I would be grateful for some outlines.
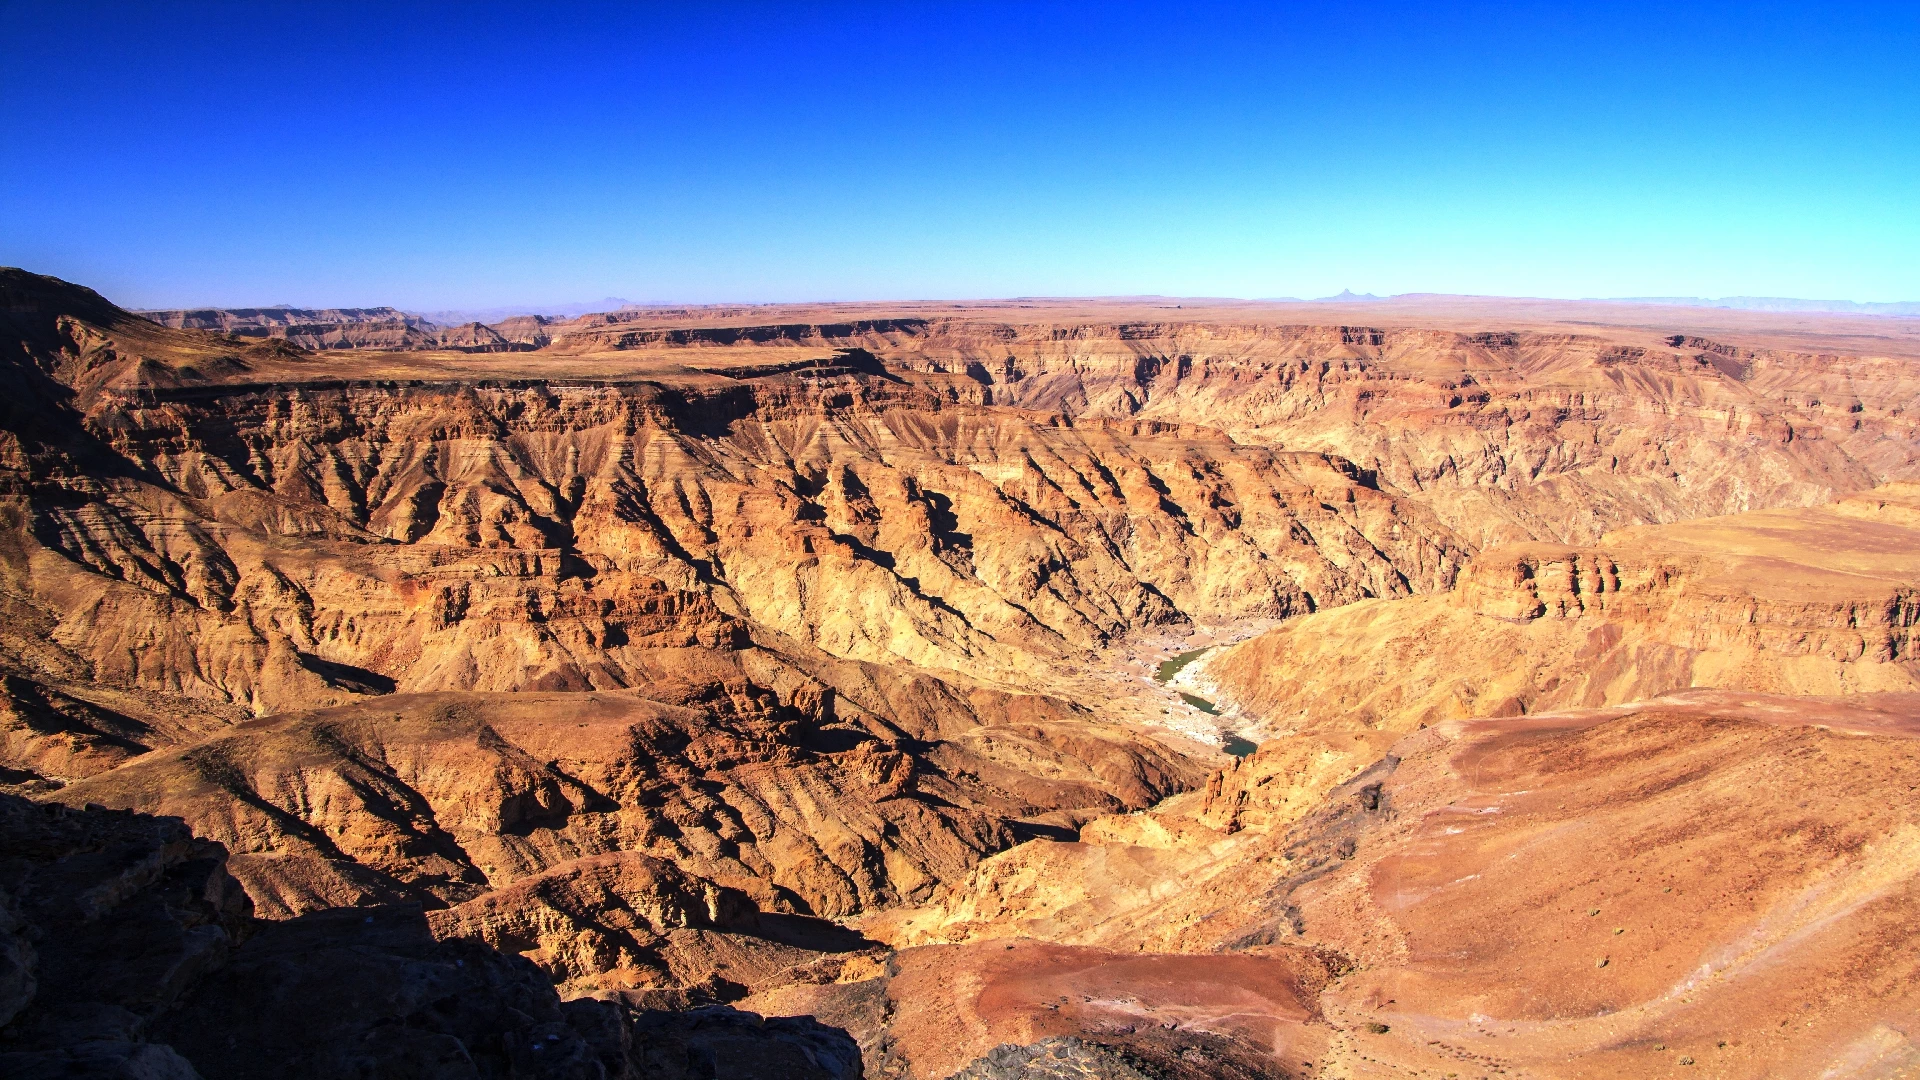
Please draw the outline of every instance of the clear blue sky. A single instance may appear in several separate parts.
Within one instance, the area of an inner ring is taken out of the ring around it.
[[[86,282],[126,304],[394,304],[421,309],[600,299],[702,301],[1131,294],[1258,296],[1431,291],[1547,296],[1752,294],[1866,300],[1920,300],[1920,4],[1040,4],[220,5],[11,1],[0,12],[0,261]]]

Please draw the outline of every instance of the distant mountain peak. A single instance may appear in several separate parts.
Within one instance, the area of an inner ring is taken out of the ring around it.
[[[1339,294],[1331,296],[1318,298],[1320,302],[1359,302],[1378,301],[1384,298],[1371,293],[1357,294],[1348,289],[1343,289]]]

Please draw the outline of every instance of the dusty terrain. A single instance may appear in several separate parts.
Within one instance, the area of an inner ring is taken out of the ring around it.
[[[1917,877],[1910,845],[1920,696],[1811,699],[1698,691],[1632,706],[1508,719],[1445,722],[1412,735],[1283,827],[1255,817],[1232,831],[1206,829],[1210,800],[1159,809],[1133,828],[1092,833],[1076,844],[1030,844],[990,860],[932,909],[894,914],[868,929],[898,942],[964,940],[976,949],[1029,936],[1158,954],[1286,955],[1312,948],[1338,973],[1314,999],[1327,1040],[1315,1075],[1471,1075],[1648,1076],[1699,1063],[1718,1076],[1901,1076],[1920,1059],[1902,1032],[1913,1008],[1910,927]],[[1199,978],[1183,999],[1200,1031],[1226,1031]]]
[[[1914,1068],[1911,944],[1920,602],[1920,339],[1911,320],[1416,296],[1360,305],[1119,300],[666,309],[444,328],[390,309],[126,312],[76,285],[0,270],[0,785],[0,1056],[22,1075],[254,1076],[269,1061],[296,1075],[996,1077],[1513,1076],[1899,1076]]]

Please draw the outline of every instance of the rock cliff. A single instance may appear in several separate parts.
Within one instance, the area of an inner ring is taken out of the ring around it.
[[[833,917],[923,894],[985,853],[1007,846],[1045,816],[1142,808],[1196,781],[1197,770],[1150,742],[1090,723],[1057,703],[978,690],[969,700],[940,683],[851,668],[873,681],[844,695],[761,653],[668,653],[645,691],[411,695],[252,722],[186,749],[150,755],[54,793],[63,803],[95,802],[181,816],[234,852],[234,869],[265,909],[280,914],[401,899],[452,905],[593,856],[642,851],[698,877],[671,889],[739,889],[765,908]],[[914,707],[937,713],[937,725],[918,726]]]
[[[638,348],[673,337],[716,345],[744,340],[861,347],[901,368],[965,375],[997,403],[1079,416],[1130,417],[1215,427],[1244,443],[1334,454],[1377,476],[1388,489],[1418,499],[1475,547],[1527,538],[1584,544],[1619,526],[1824,501],[1839,493],[1916,476],[1913,364],[1895,357],[1835,355],[1729,344],[1689,334],[1451,331],[1426,328],[1274,325],[1247,318],[1226,323],[1160,321],[1015,323],[953,316],[680,331],[630,329],[626,323],[555,328],[557,349]]]
[[[1402,733],[1438,720],[1625,703],[1693,686],[1818,695],[1920,689],[1914,642],[1920,592],[1920,486],[1897,483],[1817,508],[1767,511],[1615,532],[1590,549],[1518,544],[1482,552],[1450,593],[1384,603],[1370,602],[1308,616],[1208,659],[1210,686],[1274,729],[1313,731],[1328,725]]]
[[[36,799],[0,798],[0,1034],[8,1075],[776,1077],[1472,1075],[1652,1075],[1687,1057],[1724,1075],[1881,1075],[1920,1059],[1906,1035],[1910,801],[1920,520],[1913,360],[1637,325],[1296,324],[1243,309],[1037,303],[800,309],[649,309],[438,328],[391,310],[126,313],[85,288],[0,270],[0,784]]]

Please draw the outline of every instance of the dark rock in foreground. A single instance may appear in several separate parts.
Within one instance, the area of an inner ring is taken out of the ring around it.
[[[950,1080],[1152,1080],[1147,1074],[1135,1068],[1111,1049],[1070,1037],[1054,1037],[1026,1046],[1002,1045],[956,1074]]]
[[[805,1019],[761,1017],[724,1008],[680,1014],[635,1012],[623,1003],[588,999],[565,1001],[533,962],[468,939],[435,941],[418,906],[330,910],[275,924],[253,920],[249,901],[225,868],[225,848],[193,837],[182,821],[121,811],[67,808],[0,794],[0,1073],[10,1078],[117,1078],[121,1080],[332,1080],[339,1078],[615,1080],[745,1077],[845,1080],[861,1075],[859,1051],[845,1033]]]

